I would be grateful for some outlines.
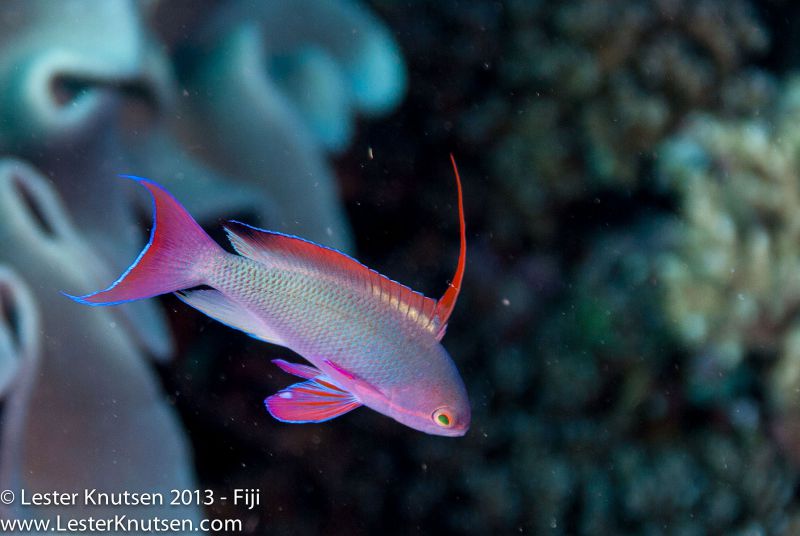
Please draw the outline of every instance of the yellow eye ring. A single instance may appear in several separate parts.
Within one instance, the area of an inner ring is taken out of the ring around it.
[[[436,424],[444,428],[449,428],[453,426],[453,420],[450,414],[447,410],[439,408],[432,414],[432,418]]]

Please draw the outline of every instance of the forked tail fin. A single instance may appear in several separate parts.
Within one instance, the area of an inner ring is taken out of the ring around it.
[[[149,241],[132,265],[107,289],[83,296],[67,296],[80,303],[91,305],[112,305],[151,297],[192,287],[205,283],[203,268],[213,256],[223,251],[205,232],[174,197],[159,185],[146,179],[126,175],[122,177],[140,182],[153,197],[154,219]]]

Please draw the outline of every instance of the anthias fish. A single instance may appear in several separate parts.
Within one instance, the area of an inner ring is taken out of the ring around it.
[[[127,271],[105,290],[71,299],[87,305],[112,305],[173,292],[188,305],[221,322],[261,340],[287,347],[305,358],[311,365],[274,361],[283,371],[305,379],[265,399],[266,408],[275,418],[288,423],[324,422],[364,405],[417,430],[436,435],[462,436],[470,426],[470,408],[464,384],[450,356],[440,343],[460,290],[465,266],[466,244],[461,183],[455,162],[451,155],[457,185],[460,232],[460,253],[454,278],[440,301],[430,299],[382,275],[342,253],[293,236],[259,229],[232,220],[224,228],[236,254],[228,253],[212,240],[172,195],[151,180],[125,175],[145,187],[153,197],[154,221],[149,242]]]

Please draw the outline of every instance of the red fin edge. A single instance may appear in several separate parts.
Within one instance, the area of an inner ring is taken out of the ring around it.
[[[285,264],[304,267],[316,270],[319,274],[334,277],[342,284],[349,285],[366,293],[373,299],[381,300],[389,306],[396,308],[425,328],[433,331],[435,312],[437,302],[371,269],[349,256],[336,250],[293,236],[255,228],[237,221],[228,221],[225,228],[234,248],[239,254],[268,265]]]
[[[186,210],[167,190],[150,180],[135,176],[124,175],[120,177],[136,181],[151,193],[153,208],[153,223],[149,241],[131,265],[117,280],[104,290],[83,296],[66,295],[79,303],[90,305],[112,305],[151,297],[188,288],[203,283],[202,278],[195,273],[194,266],[206,253],[218,251],[219,247],[205,232]]]
[[[458,200],[460,240],[460,251],[456,270],[453,278],[444,294],[437,304],[436,313],[440,321],[440,326],[436,337],[440,339],[444,334],[449,318],[451,315],[458,297],[461,287],[465,269],[466,255],[466,242],[465,223],[462,187],[458,169],[453,154],[449,154],[456,179]]]
[[[320,375],[312,379],[292,385],[265,399],[265,405],[270,414],[279,421],[291,423],[318,423],[332,419],[355,409],[361,405],[360,401],[354,396],[331,382],[324,376]]]

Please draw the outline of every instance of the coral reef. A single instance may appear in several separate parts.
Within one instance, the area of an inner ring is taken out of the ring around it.
[[[543,237],[554,234],[552,215],[566,204],[607,189],[626,190],[640,189],[658,144],[680,124],[689,111],[706,110],[728,115],[745,115],[762,109],[774,95],[774,83],[767,73],[749,66],[752,59],[764,54],[769,44],[769,33],[748,2],[660,0],[599,2],[592,0],[574,0],[567,2],[510,2],[505,19],[511,35],[498,68],[501,87],[511,96],[504,122],[496,126],[500,133],[494,152],[492,172],[514,203],[515,214],[542,213],[542,218],[529,219],[532,235]],[[486,105],[489,112],[498,106]]]
[[[675,217],[665,214],[633,226],[597,236],[585,258],[567,277],[569,289],[548,308],[549,313],[524,341],[496,350],[494,369],[487,383],[493,387],[484,416],[483,439],[461,462],[477,468],[459,483],[458,492],[468,511],[477,511],[460,530],[480,532],[507,531],[515,527],[535,533],[582,534],[726,534],[753,531],[770,534],[792,534],[800,520],[793,492],[798,482],[797,470],[774,440],[765,405],[755,372],[740,366],[731,376],[746,380],[723,390],[714,384],[714,375],[702,384],[693,374],[708,354],[687,349],[667,310],[671,288],[662,278],[663,257],[684,253],[687,239]],[[450,523],[463,522],[459,515]]]
[[[696,390],[708,394],[710,385],[717,385],[726,395],[746,388],[747,369],[762,370],[761,387],[777,418],[777,433],[797,458],[798,378],[797,325],[796,314],[800,300],[798,248],[800,233],[797,216],[800,205],[800,163],[797,158],[800,139],[796,125],[800,114],[800,80],[791,77],[774,108],[760,118],[740,121],[724,121],[706,116],[696,117],[682,132],[663,147],[659,169],[664,187],[676,192],[680,201],[680,246],[661,257],[659,271],[665,294],[664,311],[682,341],[692,349],[700,362],[694,367]]]

